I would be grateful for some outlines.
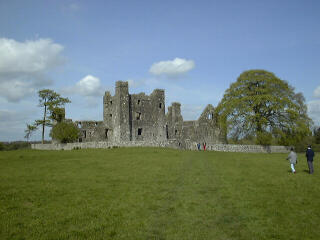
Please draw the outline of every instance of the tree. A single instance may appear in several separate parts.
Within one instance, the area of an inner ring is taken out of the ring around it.
[[[53,139],[57,139],[58,140],[62,143],[74,142],[79,136],[79,130],[77,126],[74,123],[70,122],[60,122],[54,125],[50,134]]]
[[[43,107],[44,108],[43,115],[43,119],[41,120],[37,120],[35,121],[35,125],[37,126],[41,125],[42,127],[42,143],[44,143],[45,126],[52,126],[52,120],[54,120],[52,116],[55,109],[65,105],[66,103],[70,103],[70,101],[68,98],[64,98],[60,96],[61,95],[57,93],[52,90],[48,89],[43,89],[38,92],[39,98],[39,107]]]
[[[314,134],[315,142],[316,144],[320,144],[320,127],[314,129]]]
[[[26,137],[28,142],[29,140],[29,139],[32,134],[36,129],[37,131],[37,127],[38,126],[34,125],[27,124],[27,129],[25,130],[26,136],[25,134],[25,139]]]
[[[263,70],[250,70],[242,73],[235,82],[230,85],[216,109],[216,113],[223,129],[228,135],[234,139],[240,139],[254,136],[257,144],[270,144],[272,139],[277,139],[278,144],[291,145],[310,134],[311,119],[307,115],[307,109],[303,95],[300,93],[295,94],[294,88],[285,81],[280,79],[270,72]]]

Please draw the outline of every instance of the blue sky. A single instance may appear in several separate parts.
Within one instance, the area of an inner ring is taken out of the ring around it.
[[[66,107],[66,117],[76,120],[102,120],[102,94],[107,90],[113,92],[116,80],[130,81],[130,93],[145,92],[149,94],[156,88],[166,89],[166,107],[176,100],[182,104],[182,113],[185,120],[197,119],[206,105],[210,103],[216,106],[229,86],[243,71],[251,69],[263,69],[273,72],[280,78],[286,81],[305,96],[310,115],[316,124],[320,125],[320,1],[303,0],[263,1],[173,1],[141,1],[128,0],[106,1],[54,0],[29,1],[0,0],[0,141],[23,140],[25,125],[40,117],[42,113],[38,105],[37,90],[45,88],[51,88],[72,100]],[[35,140],[40,139],[40,132],[31,138]]]

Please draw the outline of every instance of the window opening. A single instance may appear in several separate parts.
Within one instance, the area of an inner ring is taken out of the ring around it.
[[[175,131],[175,135],[177,135],[178,131],[176,129]]]
[[[137,112],[136,112],[135,116],[136,114],[136,120],[141,120],[141,113]]]
[[[108,133],[109,129],[105,129],[105,138],[108,139]]]
[[[162,103],[159,103],[159,108],[162,108]]]
[[[142,128],[138,128],[138,136],[141,136],[142,134]]]
[[[166,135],[167,139],[169,139],[168,126],[167,124],[166,126]]]
[[[139,106],[140,104],[140,100],[139,99],[137,103],[138,103]]]

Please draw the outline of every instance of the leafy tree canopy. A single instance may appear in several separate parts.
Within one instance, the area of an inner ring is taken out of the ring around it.
[[[230,85],[216,109],[219,120],[229,137],[236,139],[246,138],[250,136],[255,136],[257,144],[270,144],[272,139],[277,139],[278,144],[289,145],[293,144],[310,134],[311,120],[307,115],[307,108],[304,97],[301,93],[295,93],[294,88],[285,81],[280,79],[272,73],[264,70],[250,70],[242,73],[235,82]]]
[[[79,130],[77,126],[74,123],[70,122],[60,122],[55,125],[54,125],[50,134],[52,138],[57,140],[61,142],[62,143],[74,142],[79,136]]]
[[[27,128],[25,131],[25,135],[26,133],[25,138],[27,138],[28,141],[30,137],[35,130],[37,130],[37,126],[36,125],[32,125],[28,124],[27,125],[26,124]]]
[[[314,132],[315,142],[318,144],[320,144],[320,127],[316,128],[315,127]]]
[[[61,107],[65,105],[66,103],[70,103],[70,101],[68,98],[64,98],[60,96],[61,95],[57,93],[52,90],[48,89],[43,89],[38,92],[39,98],[39,107],[43,107],[43,118],[39,120],[36,120],[34,125],[37,126],[41,125],[42,127],[42,143],[44,142],[44,138],[45,126],[52,126],[52,120],[60,121],[59,120],[61,117],[62,112]]]

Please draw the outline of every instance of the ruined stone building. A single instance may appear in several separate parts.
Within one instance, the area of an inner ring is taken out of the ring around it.
[[[218,127],[214,115],[214,108],[209,103],[197,121],[184,121],[181,112],[181,103],[173,103],[168,109],[167,115],[165,112],[165,90],[155,89],[149,96],[144,93],[134,94],[129,94],[128,82],[116,81],[115,95],[111,96],[110,92],[106,91],[103,100],[103,121],[76,121],[81,133],[79,142],[94,142],[109,141],[115,143],[120,143],[134,141],[141,141],[147,143],[158,143],[175,142],[183,148],[186,144],[191,142],[208,143],[225,143],[222,132]]]

